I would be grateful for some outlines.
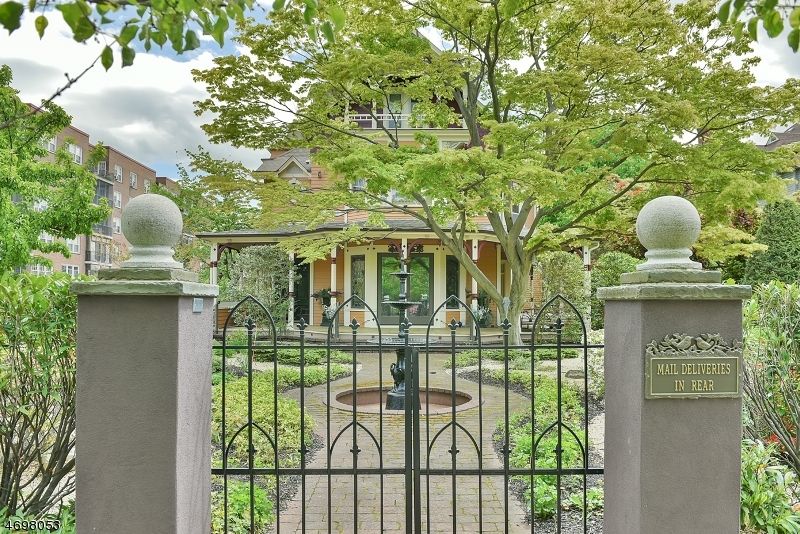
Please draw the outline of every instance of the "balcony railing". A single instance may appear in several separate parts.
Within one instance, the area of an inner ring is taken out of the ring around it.
[[[85,256],[85,261],[87,262],[106,263],[110,263],[110,255],[95,251],[86,251]]]
[[[98,224],[92,227],[95,233],[110,237],[112,236],[112,227],[108,225]]]
[[[379,114],[350,114],[345,116],[345,121],[351,123],[355,122],[359,127],[367,129],[376,129],[385,127],[391,129],[399,128],[402,129],[414,129],[431,128],[431,124],[419,124],[415,119],[414,114],[386,113]],[[461,129],[465,127],[462,121],[448,125],[448,129]]]

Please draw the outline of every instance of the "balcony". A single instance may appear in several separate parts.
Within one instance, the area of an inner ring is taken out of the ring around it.
[[[344,117],[346,123],[355,123],[360,127],[366,129],[377,129],[385,127],[389,129],[416,129],[431,128],[431,124],[421,125],[416,123],[412,127],[412,122],[416,122],[414,114],[390,113],[380,113],[375,115],[365,114],[349,114]],[[466,128],[462,121],[448,125],[447,129],[461,129]]]
[[[110,237],[112,236],[112,227],[108,225],[102,224],[97,224],[92,227],[94,233]]]
[[[85,261],[88,262],[103,263],[107,264],[110,263],[110,259],[109,254],[95,251],[86,251],[85,256]]]

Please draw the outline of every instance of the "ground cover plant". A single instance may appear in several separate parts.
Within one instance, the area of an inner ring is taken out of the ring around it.
[[[508,434],[511,451],[509,460],[511,468],[538,469],[548,469],[557,467],[557,458],[553,451],[557,448],[558,440],[557,428],[551,426],[556,422],[558,410],[558,384],[556,379],[543,375],[531,375],[531,371],[510,370],[508,383],[518,391],[522,390],[533,396],[533,412],[529,411],[513,414],[509,422]],[[537,475],[529,477],[517,477],[524,485],[524,503],[533,518],[551,518],[557,511],[558,489],[556,475]],[[562,422],[573,430],[579,437],[584,412],[579,391],[573,387],[562,384],[561,397]],[[583,460],[581,450],[588,450],[587,444],[578,442],[571,433],[564,431],[562,435],[561,463],[563,467],[579,467]],[[561,483],[566,492],[561,507],[579,502],[583,506],[582,489],[577,487],[572,477],[562,477]],[[588,508],[595,509],[602,500],[599,488],[594,487]],[[504,380],[505,370],[497,369],[490,372],[491,377],[497,380]],[[505,440],[506,431],[501,423],[495,435],[495,440]]]
[[[766,445],[762,441],[743,440],[742,448],[741,521],[742,532],[749,533],[766,532],[770,534],[796,534],[800,532],[800,512],[793,509],[789,491],[791,486],[796,482],[797,474],[776,458],[776,444]]]

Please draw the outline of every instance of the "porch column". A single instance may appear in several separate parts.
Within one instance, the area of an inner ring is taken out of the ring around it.
[[[336,294],[337,288],[337,255],[338,247],[334,247],[331,251],[331,261],[330,274],[331,280],[330,284],[331,292],[331,302],[330,306],[335,309],[337,305],[337,298]]]
[[[472,276],[472,288],[471,303],[473,311],[477,309],[477,302],[478,284],[476,278]],[[472,239],[472,257],[473,263],[477,266],[479,255],[479,250],[478,239]]]
[[[218,272],[217,268],[218,258],[218,244],[213,242],[211,246],[210,259],[210,284],[214,285],[218,285]]]
[[[295,315],[294,292],[294,270],[290,271],[289,284],[289,306],[287,324],[288,329],[292,330],[294,329]],[[290,251],[289,258],[293,267],[295,258],[295,253]]]
[[[219,292],[216,286],[197,283],[197,274],[182,269],[182,265],[172,259],[172,248],[182,234],[182,217],[175,203],[160,195],[142,195],[129,201],[122,215],[122,232],[132,245],[131,257],[117,269],[101,269],[98,281],[72,283],[72,291],[78,295],[76,422],[77,449],[76,480],[77,532],[83,533],[106,532],[120,534],[160,533],[192,534],[210,531],[211,450],[209,446],[211,406],[211,360],[213,301]]]
[[[678,197],[661,197],[645,205],[637,220],[637,233],[649,259],[634,272],[621,275],[621,286],[598,289],[598,298],[605,300],[605,370],[606,392],[604,532],[640,534],[739,534],[742,420],[741,377],[742,353],[742,300],[751,296],[750,286],[722,285],[719,271],[702,271],[699,264],[690,260],[691,247],[700,233],[700,217],[689,201]]]

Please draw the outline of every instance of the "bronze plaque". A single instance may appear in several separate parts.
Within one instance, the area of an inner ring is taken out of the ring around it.
[[[696,338],[679,334],[673,334],[660,343],[654,342],[647,346],[645,373],[645,397],[649,399],[672,398],[741,397],[741,342],[727,347],[719,335],[704,334]]]

